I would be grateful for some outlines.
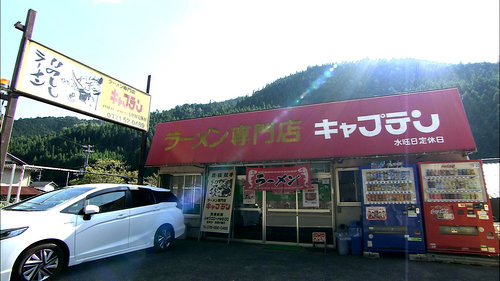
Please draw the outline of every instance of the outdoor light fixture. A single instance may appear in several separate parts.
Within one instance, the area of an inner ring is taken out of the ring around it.
[[[19,20],[18,22],[14,24],[14,27],[19,30],[24,32],[25,28],[26,27],[22,24],[21,23]]]

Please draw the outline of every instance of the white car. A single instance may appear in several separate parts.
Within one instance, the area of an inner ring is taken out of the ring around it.
[[[58,273],[63,267],[147,248],[154,247],[160,251],[169,248],[173,240],[184,234],[185,229],[183,213],[177,206],[177,198],[168,190],[159,188],[121,184],[89,184],[70,187],[46,193],[4,208],[0,211],[1,221],[0,243],[1,249],[1,280],[46,280]]]

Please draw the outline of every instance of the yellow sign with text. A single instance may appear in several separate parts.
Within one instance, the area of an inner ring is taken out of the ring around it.
[[[26,96],[87,115],[132,127],[140,130],[147,131],[149,126],[150,95],[101,73],[42,45],[33,41],[27,40],[20,65],[20,69],[13,89]]]

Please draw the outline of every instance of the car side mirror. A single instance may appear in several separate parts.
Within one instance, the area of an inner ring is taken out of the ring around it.
[[[99,213],[100,209],[99,206],[93,205],[89,205],[85,206],[84,210],[84,214],[90,215],[91,214]]]
[[[83,219],[86,220],[90,220],[92,214],[94,214],[99,213],[100,209],[99,206],[93,205],[88,205],[84,207],[84,214]]]

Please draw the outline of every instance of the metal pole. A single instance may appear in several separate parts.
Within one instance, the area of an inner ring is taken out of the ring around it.
[[[13,164],[12,167],[11,175],[10,180],[7,196],[7,204],[10,204],[11,195],[12,191],[12,187],[15,174],[16,164]]]
[[[67,175],[65,187],[66,186],[70,185],[69,184],[69,180],[70,172],[67,172]]]
[[[14,91],[10,91],[8,97],[8,102],[5,114],[1,131],[0,168],[0,178],[3,177],[4,167],[12,130],[17,103],[18,95],[14,93],[22,58],[27,40],[31,39],[32,34],[36,16],[36,11],[30,9],[28,12],[25,24],[24,26],[18,22],[15,27],[23,31],[23,35],[21,40],[15,67],[12,79],[11,88],[14,87]]]
[[[144,182],[144,175],[146,154],[147,138],[147,128],[146,127],[146,131],[142,131],[141,140],[140,159],[139,159],[138,180],[138,184],[143,186]],[[151,75],[148,75],[146,93],[149,94],[150,89]]]
[[[19,183],[16,197],[16,203],[20,201],[20,198],[22,186],[24,175],[25,168],[24,165],[21,167],[21,171]]]

